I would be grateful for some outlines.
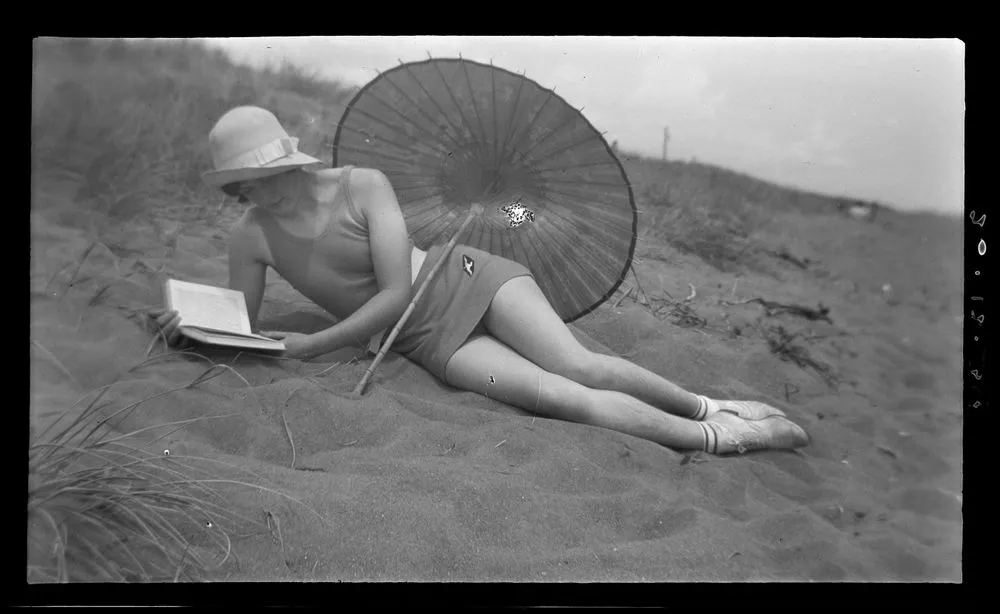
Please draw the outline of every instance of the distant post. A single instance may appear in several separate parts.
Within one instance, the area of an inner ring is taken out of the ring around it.
[[[667,155],[669,136],[669,132],[668,127],[664,127],[663,134],[662,158],[664,161],[667,159]]]

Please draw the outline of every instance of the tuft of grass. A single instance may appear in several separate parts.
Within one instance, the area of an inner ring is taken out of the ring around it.
[[[151,399],[197,386],[233,369],[227,365],[214,364],[187,384],[115,409],[101,399],[117,381],[87,393],[36,436],[33,424],[29,455],[28,525],[29,529],[27,577],[29,582],[141,582],[202,580],[234,557],[231,537],[236,529],[266,531],[266,526],[233,510],[221,487],[253,489],[285,498],[301,505],[326,524],[320,515],[289,495],[246,480],[219,475],[223,467],[256,477],[252,472],[221,461],[154,450],[156,444],[178,430],[203,421],[230,417],[236,414],[214,415],[145,427],[120,434],[111,429],[110,421],[124,418]],[[89,398],[89,404],[71,418],[76,408]],[[151,358],[135,368],[151,363]]]

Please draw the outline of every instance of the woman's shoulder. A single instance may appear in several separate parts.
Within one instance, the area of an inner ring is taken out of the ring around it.
[[[355,197],[365,198],[365,197],[389,186],[389,180],[383,172],[377,169],[368,167],[346,167],[341,170],[347,175],[340,175],[347,178],[347,184]]]
[[[366,204],[374,194],[388,184],[388,180],[384,174],[377,169],[366,167],[345,166],[324,170],[317,173],[328,173],[319,177],[321,184],[336,184],[346,188],[349,201],[355,208],[364,209]]]
[[[375,169],[364,167],[347,166],[337,167],[311,171],[314,175],[318,184],[322,187],[338,185],[344,183],[352,188],[352,191],[363,189],[381,176],[381,172]]]
[[[345,165],[344,166],[307,171],[316,176],[319,181],[339,181],[349,178],[352,184],[360,180],[363,181],[383,174],[377,169],[363,166]]]

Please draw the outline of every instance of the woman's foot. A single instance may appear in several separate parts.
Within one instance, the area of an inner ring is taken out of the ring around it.
[[[743,419],[755,421],[773,417],[786,417],[785,413],[778,409],[763,403],[754,401],[714,400],[699,394],[699,407],[694,417],[697,420],[707,420],[721,411],[733,414]]]
[[[741,401],[723,400],[718,402],[719,406],[719,411],[731,413],[746,420],[760,420],[773,417],[784,417],[787,415],[781,410],[760,402],[754,401]]]
[[[793,449],[810,444],[810,437],[802,428],[786,418],[777,415],[753,420],[743,419],[734,413],[726,411],[720,411],[705,420],[702,427],[705,432],[705,451],[719,455],[738,453],[742,454],[752,450],[767,449]]]

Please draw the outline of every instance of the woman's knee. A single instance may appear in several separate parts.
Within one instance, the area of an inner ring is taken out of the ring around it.
[[[562,375],[584,386],[596,389],[607,389],[611,382],[609,378],[613,375],[611,361],[614,357],[593,352],[585,349],[566,358]]]
[[[597,391],[564,377],[556,375],[543,375],[540,379],[539,384],[538,399],[534,406],[525,408],[530,411],[548,417],[582,423],[587,423],[597,400],[595,395]]]

